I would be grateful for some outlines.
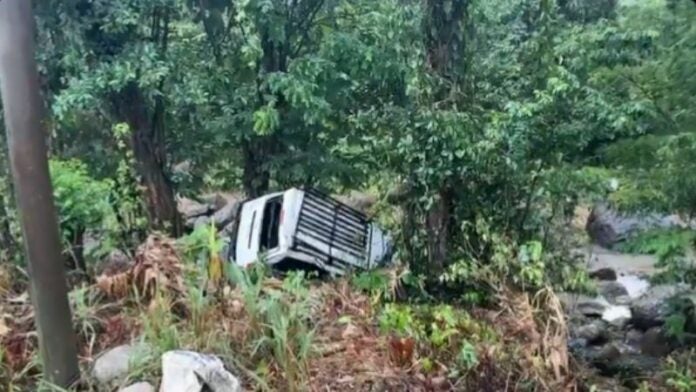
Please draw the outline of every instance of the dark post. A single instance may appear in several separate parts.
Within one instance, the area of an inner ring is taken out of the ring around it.
[[[49,382],[62,387],[68,387],[79,375],[77,360],[76,341],[72,325],[55,208],[54,204],[47,160],[46,134],[43,126],[44,114],[34,53],[34,23],[30,0],[0,0],[0,88],[8,137],[9,155],[18,204],[31,283],[31,296],[34,308],[45,378]]]

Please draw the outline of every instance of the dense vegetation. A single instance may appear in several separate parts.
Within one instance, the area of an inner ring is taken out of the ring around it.
[[[313,186],[339,193],[349,189],[367,190],[381,196],[374,215],[397,235],[400,261],[410,266],[409,282],[428,293],[421,296],[446,295],[470,304],[495,301],[508,285],[523,290],[552,286],[575,289],[585,286],[585,273],[569,262],[567,227],[577,205],[608,199],[618,209],[696,214],[696,5],[686,0],[70,0],[36,2],[38,57],[43,93],[50,114],[48,145],[67,263],[71,270],[92,273],[95,263],[115,248],[129,254],[155,230],[179,236],[185,231],[176,206],[176,195],[198,195],[211,190],[243,190],[249,197],[290,186]],[[0,262],[23,265],[4,131],[0,132]],[[417,329],[412,311],[389,307],[380,320],[393,330]],[[472,324],[449,308],[427,317],[445,319],[445,325]],[[464,368],[474,367],[465,345],[446,355],[460,356]],[[286,363],[299,384],[307,369],[300,364]],[[302,292],[292,280],[282,290]],[[694,236],[679,234],[688,249]],[[408,330],[409,335],[427,335],[425,331]],[[87,248],[86,238],[98,238]]]

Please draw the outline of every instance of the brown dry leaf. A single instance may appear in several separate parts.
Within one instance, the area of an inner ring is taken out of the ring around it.
[[[163,289],[175,294],[183,293],[184,289],[182,274],[182,263],[176,250],[174,240],[157,234],[154,234],[149,236],[145,243],[140,246],[136,252],[135,263],[133,270],[133,278],[138,290],[148,296],[153,296],[157,289]]]
[[[11,330],[7,325],[5,319],[6,318],[10,316],[5,314],[1,316],[0,317],[0,338],[2,338],[8,335],[11,331]]]
[[[97,287],[108,296],[114,298],[122,298],[127,295],[131,284],[131,276],[130,272],[125,272],[110,276],[102,275],[96,278],[96,283]]]

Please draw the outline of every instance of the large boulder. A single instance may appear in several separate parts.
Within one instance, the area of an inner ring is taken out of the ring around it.
[[[611,268],[605,267],[604,268],[600,268],[596,270],[588,272],[589,277],[600,281],[617,281],[617,274],[615,270]]]
[[[212,220],[217,228],[221,229],[233,222],[236,217],[239,207],[240,203],[235,201],[231,201],[222,208],[216,211],[212,216]]]
[[[242,392],[241,382],[225,368],[221,360],[215,356],[202,354],[191,351],[176,350],[167,352],[162,356],[162,380],[159,392]]]
[[[677,297],[688,292],[688,286],[682,285],[660,285],[651,287],[641,296],[633,301],[631,305],[632,316],[631,323],[636,327],[644,331],[654,327],[663,325],[670,312],[670,299]]]
[[[192,199],[184,197],[177,197],[177,208],[182,217],[187,220],[193,218],[200,216],[209,214],[212,210],[210,205],[202,203]]]
[[[603,203],[595,206],[592,210],[586,225],[586,230],[594,242],[603,246],[609,247],[637,233],[645,230],[657,228],[686,227],[687,223],[682,220],[678,215],[642,214],[629,214],[620,212]]]

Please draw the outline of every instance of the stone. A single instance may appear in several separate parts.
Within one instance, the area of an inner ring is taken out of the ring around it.
[[[352,191],[347,195],[332,195],[335,199],[364,214],[368,214],[374,205],[377,203],[378,199],[375,195],[360,192],[356,191]]]
[[[142,352],[140,347],[128,344],[112,348],[102,353],[95,359],[91,374],[93,378],[97,380],[100,384],[108,384],[122,380],[128,375],[129,369],[129,365],[138,354]]]
[[[615,210],[605,203],[602,203],[595,206],[592,210],[586,224],[586,230],[594,242],[603,246],[609,247],[635,234],[646,230],[658,228],[685,227],[690,226],[677,215],[643,214],[623,214]]]
[[[121,389],[119,389],[119,392],[155,392],[155,387],[151,384],[148,382],[139,382],[137,383],[136,383]]]
[[[672,340],[668,337],[663,329],[659,327],[652,327],[644,333],[640,342],[640,350],[642,354],[658,357],[664,357],[672,351]]]
[[[221,360],[215,356],[202,354],[191,351],[176,350],[167,352],[162,355],[162,381],[160,387],[160,392],[200,392],[204,391],[215,392],[242,392],[240,381],[225,368]]]
[[[575,329],[574,334],[578,339],[582,339],[590,345],[600,344],[604,343],[608,340],[609,336],[607,329],[608,325],[602,320],[595,320],[590,323],[583,325]]]
[[[177,197],[177,209],[184,219],[187,219],[209,214],[211,211],[211,207],[207,204],[201,203],[192,199],[184,197]]]
[[[222,228],[231,223],[235,219],[240,203],[232,201],[217,211],[212,215],[212,220],[215,224],[217,228]]]
[[[656,326],[662,326],[670,311],[669,301],[670,299],[686,292],[689,288],[684,285],[658,285],[650,288],[641,296],[633,301],[631,305],[632,316],[631,323],[636,327],[644,331]]]
[[[566,293],[559,293],[558,297],[566,311],[571,314],[575,313],[592,317],[601,317],[606,309],[610,307],[610,305],[603,297],[590,297],[582,294]]]
[[[617,280],[617,274],[615,270],[611,268],[606,267],[604,268],[600,268],[596,270],[588,272],[590,278],[602,281],[613,281]]]
[[[643,332],[637,329],[633,328],[633,329],[628,330],[625,335],[625,340],[624,338],[625,343],[633,347],[640,347],[640,345],[643,339]]]
[[[602,315],[602,319],[606,321],[615,327],[621,329],[630,321],[631,317],[631,311],[629,307],[625,305],[611,305],[606,309]]]
[[[133,264],[133,260],[126,255],[122,250],[114,249],[95,266],[95,272],[97,276],[104,274],[105,275],[110,276],[125,272],[131,268]]]
[[[597,283],[598,293],[604,297],[609,303],[613,304],[617,304],[617,298],[624,296],[628,296],[628,292],[624,285],[616,281],[601,281]]]

